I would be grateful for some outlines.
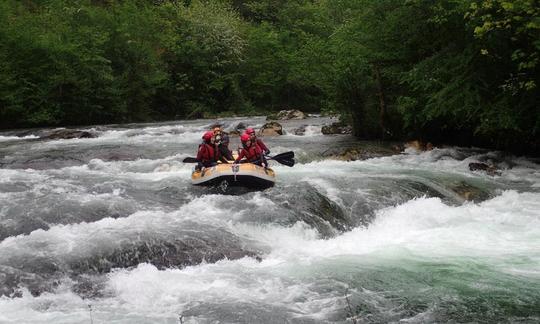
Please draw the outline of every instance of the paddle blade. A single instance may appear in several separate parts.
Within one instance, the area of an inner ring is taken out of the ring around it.
[[[272,158],[276,160],[283,159],[293,159],[294,157],[295,156],[293,151],[289,151],[277,155],[273,157]]]
[[[196,158],[192,157],[187,157],[181,162],[186,163],[197,163],[199,162]]]
[[[292,167],[295,165],[295,160],[293,159],[283,159],[285,158],[280,159],[276,159],[274,158],[275,161],[279,163],[287,166]]]
[[[281,160],[281,162],[282,164],[287,166],[289,167],[293,167],[295,164],[295,160],[293,159],[283,159],[285,160]]]

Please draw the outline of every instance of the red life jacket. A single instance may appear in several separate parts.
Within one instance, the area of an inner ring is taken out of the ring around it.
[[[256,141],[256,143],[260,148],[263,152],[268,150],[268,149],[264,143],[263,143],[261,139],[257,138]]]
[[[242,158],[246,158],[249,162],[253,162],[261,160],[262,152],[261,148],[256,144],[252,144],[249,148],[242,148],[238,157],[236,160],[236,162],[240,161]]]
[[[210,144],[204,143],[200,145],[199,144],[199,149],[197,154],[197,158],[201,163],[205,164],[213,162],[217,162],[217,161],[219,157],[219,153],[217,149],[212,145]]]

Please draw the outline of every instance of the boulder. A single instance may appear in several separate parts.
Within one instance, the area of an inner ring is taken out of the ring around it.
[[[277,113],[276,118],[280,120],[300,119],[306,119],[307,115],[301,111],[297,110],[282,110]]]
[[[270,122],[265,124],[264,124],[259,131],[259,135],[266,136],[274,136],[283,135],[283,130],[281,124],[280,124],[276,122]]]
[[[339,150],[329,150],[322,153],[322,156],[328,158],[337,160],[350,161],[363,160],[380,157],[394,155],[396,152],[389,148],[369,146],[365,146],[363,147],[350,147]]]
[[[303,125],[293,131],[294,134],[297,135],[304,135],[306,130],[307,125]]]
[[[342,122],[335,122],[330,125],[326,125],[321,128],[322,135],[323,134],[327,135],[336,134],[352,134],[352,126],[346,124]]]
[[[432,143],[428,142],[426,143],[420,140],[414,140],[406,143],[404,145],[405,148],[410,148],[414,149],[418,151],[429,151],[433,150],[434,147]]]
[[[340,153],[332,156],[333,159],[348,161],[353,161],[366,159],[363,156],[364,151],[356,148],[349,148],[347,149],[346,149]]]
[[[44,135],[43,138],[48,139],[63,139],[84,138],[96,138],[97,136],[96,134],[88,131],[84,131],[71,129],[56,129]]]
[[[457,183],[449,185],[449,188],[453,191],[464,200],[469,201],[480,202],[489,199],[489,193],[488,193],[477,187],[471,185],[462,181]]]
[[[392,150],[397,153],[403,152],[405,148],[406,147],[402,144],[400,143],[398,144],[393,144],[392,146]]]
[[[469,170],[472,171],[486,171],[487,174],[491,176],[495,176],[496,175],[500,176],[501,174],[500,170],[494,165],[489,165],[485,163],[473,162],[468,164]]]
[[[414,141],[410,141],[406,143],[405,144],[405,148],[410,148],[414,149],[418,151],[423,151],[425,146],[423,145],[425,145],[422,141],[418,140],[412,140]]]
[[[240,122],[233,128],[237,131],[245,130],[248,127],[242,122]]]

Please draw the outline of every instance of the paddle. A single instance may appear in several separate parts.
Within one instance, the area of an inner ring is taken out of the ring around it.
[[[295,163],[295,160],[293,159],[284,159],[276,160],[270,157],[267,157],[267,159],[272,160],[274,160],[279,163],[290,167],[293,167]]]
[[[279,163],[290,167],[293,167],[295,163],[294,156],[294,152],[292,151],[288,151],[290,152],[285,152],[272,157],[273,156],[266,156],[267,159],[274,160]]]
[[[295,156],[293,151],[289,151],[287,152],[281,153],[272,157],[270,156],[266,156],[268,157],[276,160],[285,159],[294,159]]]
[[[196,158],[192,157],[187,157],[181,162],[186,163],[197,163],[199,162]]]
[[[294,166],[295,163],[294,158],[294,153],[293,151],[289,151],[273,156],[266,156],[267,160],[268,159],[274,160],[279,163],[290,167]],[[199,162],[196,158],[192,157],[187,157],[181,162],[186,163],[195,163]]]
[[[192,157],[187,157],[181,162],[186,163],[197,163],[199,162],[196,158]],[[229,162],[229,163],[233,163],[231,162],[233,161]],[[223,162],[221,163],[225,163],[227,162]],[[219,164],[219,161],[218,162]]]

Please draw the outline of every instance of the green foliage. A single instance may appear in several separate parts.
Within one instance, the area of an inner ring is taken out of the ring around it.
[[[243,114],[294,108],[310,111],[339,112],[353,124],[355,134],[364,138],[423,137],[429,140],[517,149],[530,147],[539,149],[540,111],[537,107],[539,99],[540,8],[535,0],[187,0],[75,0],[5,0],[0,2],[0,127],[104,123]]]
[[[523,150],[533,150],[539,146],[537,138],[540,114],[537,108],[538,93],[535,89],[538,78],[537,60],[539,40],[538,25],[538,8],[533,1],[478,1],[472,4],[464,0],[443,1],[411,0],[384,0],[380,1],[364,1],[360,7],[350,4],[348,13],[356,18],[345,19],[335,35],[335,45],[341,50],[338,54],[338,73],[343,81],[336,86],[340,91],[336,101],[352,116],[358,135],[377,138],[386,131],[398,136],[402,132],[436,141],[491,146],[516,149],[518,142]],[[381,110],[380,91],[377,84],[382,84],[386,108]],[[370,65],[380,67],[380,76],[370,72]],[[386,129],[377,131],[376,111],[380,112],[378,123]],[[387,116],[381,117],[383,111]]]
[[[178,104],[185,105],[201,104],[214,112],[231,109],[237,105],[241,105],[243,100],[238,88],[238,68],[243,56],[245,44],[241,29],[242,23],[236,13],[223,3],[215,2],[193,1],[188,8],[179,7],[172,22],[171,31],[164,43],[164,56],[175,90],[173,94]]]

